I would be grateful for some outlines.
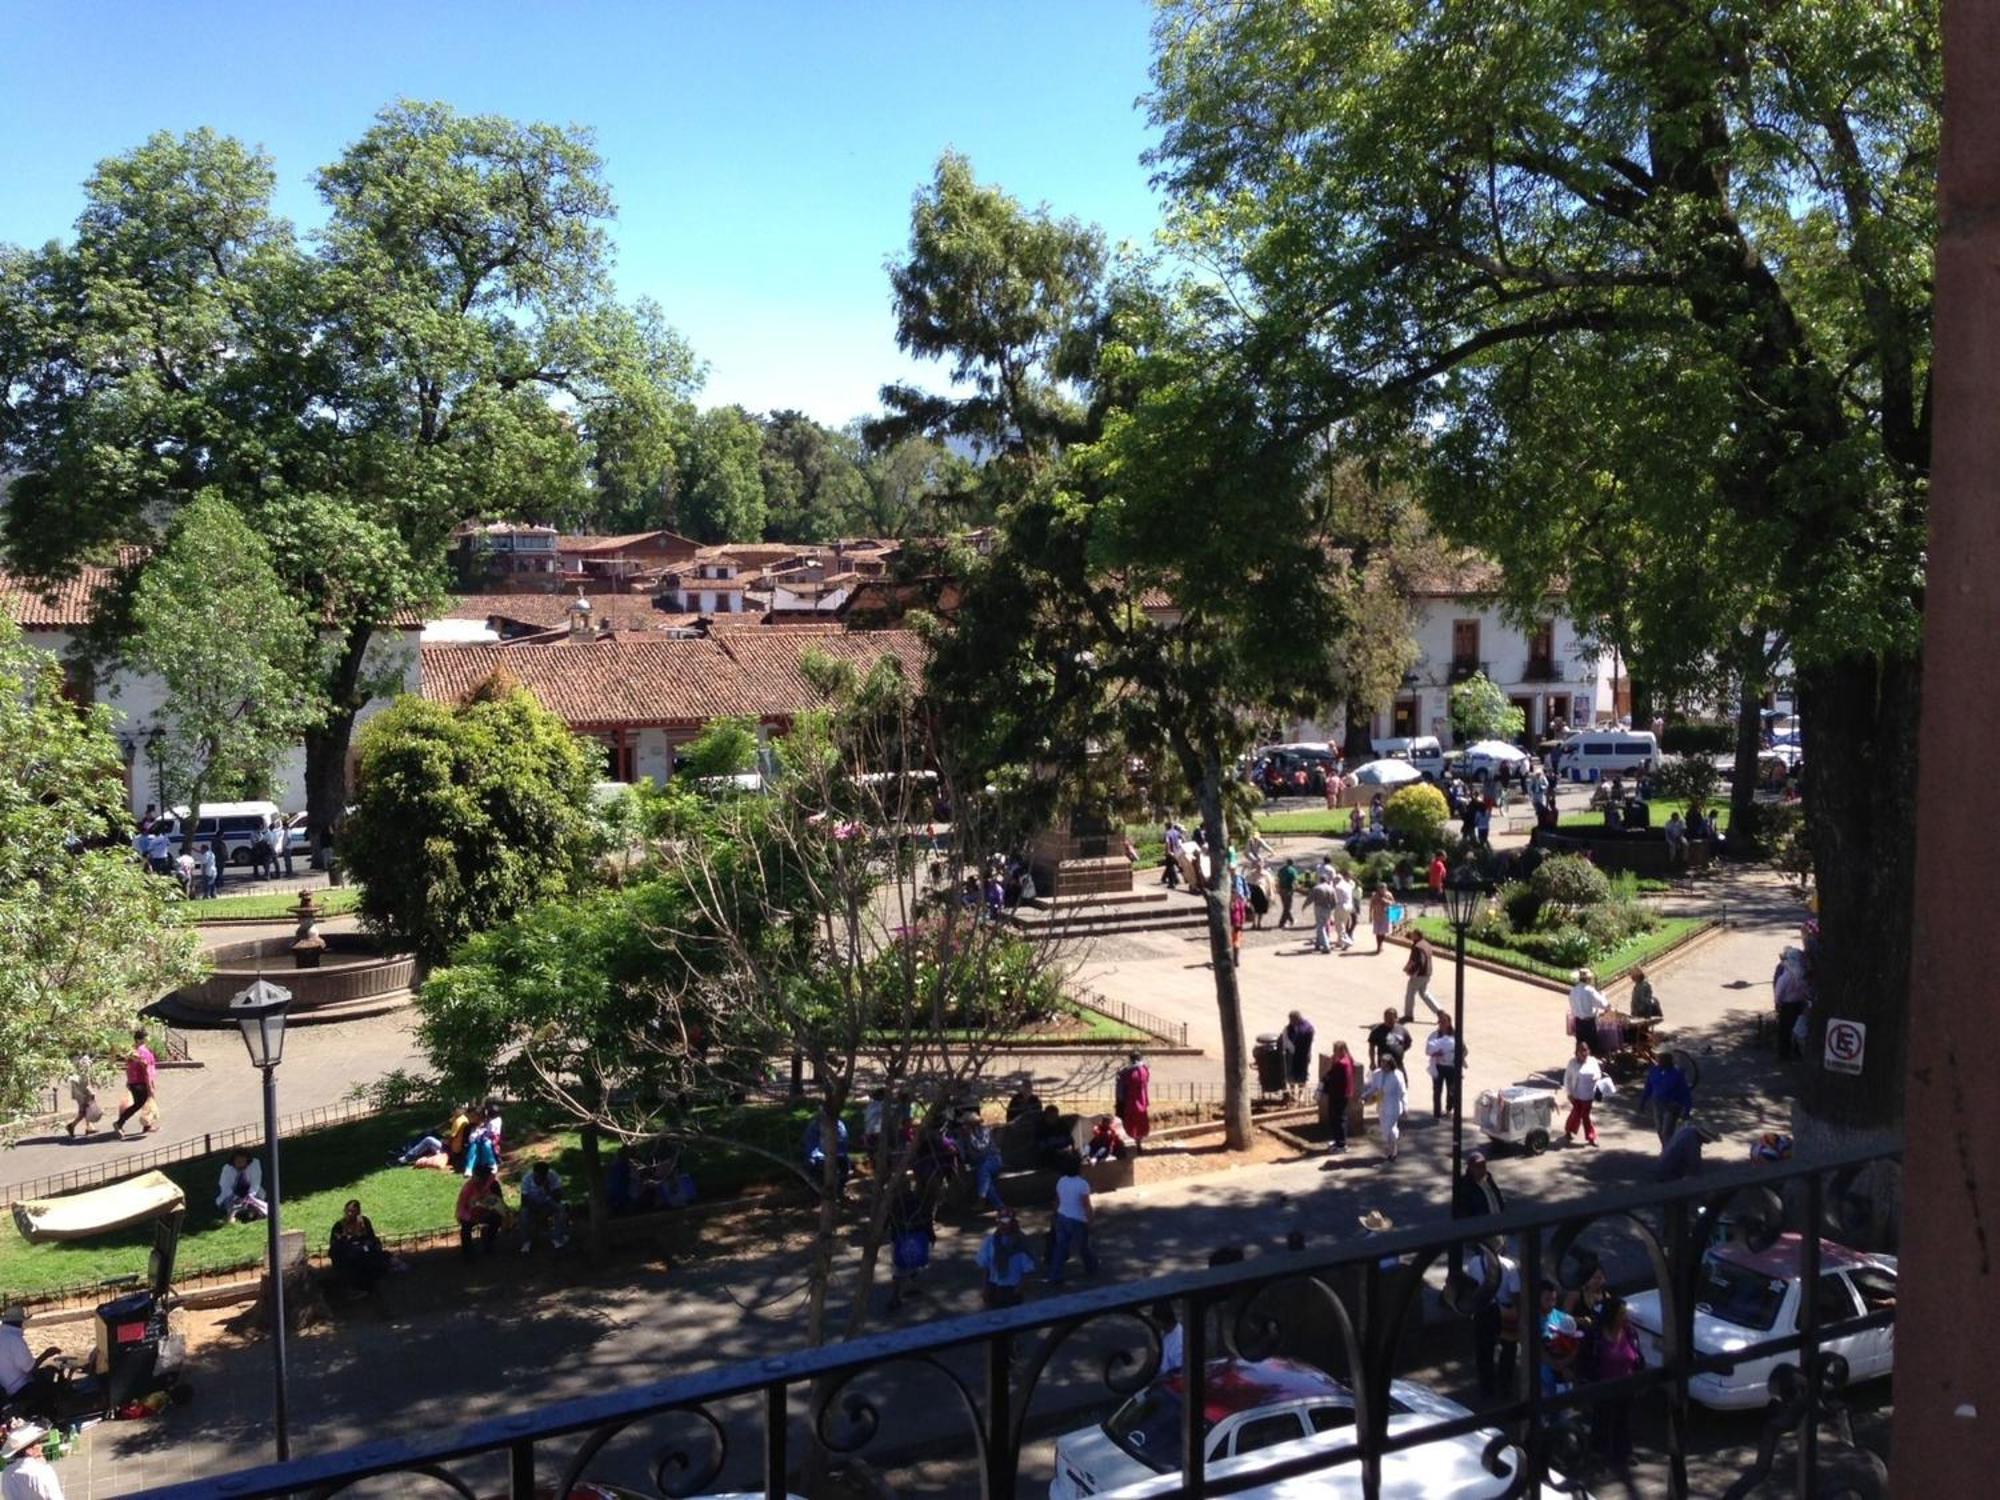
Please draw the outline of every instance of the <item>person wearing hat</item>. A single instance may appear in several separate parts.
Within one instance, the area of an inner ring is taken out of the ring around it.
[[[1592,1055],[1602,1055],[1598,1031],[1598,1020],[1609,1008],[1608,1000],[1596,984],[1594,972],[1586,967],[1575,970],[1573,986],[1569,994],[1569,1004],[1572,1034],[1580,1044],[1587,1045]]]
[[[4,1474],[0,1474],[0,1500],[65,1500],[63,1488],[53,1468],[44,1455],[44,1445],[48,1429],[37,1424],[29,1423],[11,1429],[0,1449],[0,1463],[5,1465]]]
[[[1149,1094],[1150,1070],[1137,1050],[1128,1053],[1128,1064],[1117,1073],[1115,1080],[1115,1109],[1121,1124],[1133,1142],[1134,1153],[1141,1151],[1149,1130],[1150,1099]]]
[[[20,1305],[10,1305],[0,1312],[0,1391],[8,1402],[26,1408],[36,1407],[39,1398],[52,1394],[56,1377],[55,1370],[43,1365],[31,1351],[24,1334],[26,1312]]]
[[[982,1243],[978,1255],[978,1263],[983,1273],[983,1301],[988,1308],[1006,1308],[1019,1305],[1023,1301],[1026,1276],[1032,1272],[1036,1264],[1014,1210],[1002,1207],[994,1228]]]
[[[1715,1142],[1720,1136],[1704,1122],[1689,1115],[1681,1120],[1673,1134],[1663,1146],[1655,1174],[1656,1179],[1663,1182],[1674,1182],[1698,1174],[1701,1169],[1703,1145]]]

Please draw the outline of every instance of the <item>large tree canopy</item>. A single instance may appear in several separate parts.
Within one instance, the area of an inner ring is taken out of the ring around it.
[[[1897,1035],[1908,959],[1903,922],[1880,917],[1907,909],[1923,490],[1929,466],[1931,262],[1939,89],[1936,7],[1923,3],[1766,6],[1525,0],[1483,5],[1351,0],[1216,7],[1184,0],[1161,17],[1154,106],[1179,230],[1231,281],[1247,344],[1296,377],[1301,419],[1381,417],[1424,434],[1425,482],[1441,514],[1514,560],[1506,538],[1581,531],[1601,512],[1624,566],[1695,548],[1741,579],[1740,598],[1694,595],[1718,636],[1679,642],[1688,660],[1727,648],[1721,627],[1780,631],[1794,650],[1809,741],[1808,798],[1826,931],[1820,1019],[1847,1015]],[[1892,1108],[1902,1064],[1893,1045],[1859,1083],[1814,1074],[1808,1105],[1825,1119],[1877,1119]],[[1604,449],[1542,490],[1521,481],[1551,423]],[[1661,428],[1671,433],[1676,469],[1662,477],[1636,446]]]

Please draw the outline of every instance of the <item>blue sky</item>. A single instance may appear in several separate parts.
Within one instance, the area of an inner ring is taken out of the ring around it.
[[[892,3],[888,0],[664,0],[660,3],[360,3],[0,0],[0,98],[7,102],[7,146],[0,158],[0,240],[32,244],[66,233],[81,205],[79,185],[94,164],[160,130],[210,125],[268,149],[280,175],[280,208],[306,227],[318,221],[309,175],[361,132],[377,108],[397,96],[443,99],[462,109],[592,126],[621,210],[614,228],[621,291],[654,296],[712,367],[703,401],[801,409],[833,424],[874,409],[876,388],[891,378],[942,379],[895,350],[883,262],[906,245],[909,199],[947,147],[968,153],[980,175],[1026,200],[1100,223],[1114,239],[1148,240],[1158,216],[1139,157],[1151,137],[1136,101],[1147,85],[1149,6],[1142,0]]]

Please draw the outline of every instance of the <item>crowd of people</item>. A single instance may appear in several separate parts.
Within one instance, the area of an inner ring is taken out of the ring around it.
[[[156,873],[176,879],[187,899],[213,899],[221,894],[232,863],[232,848],[218,836],[197,844],[180,835],[178,821],[162,814],[150,803],[138,820],[132,844],[136,859]],[[259,827],[246,831],[241,841],[252,876],[259,879],[293,876],[295,866],[291,830],[281,819],[266,819]]]

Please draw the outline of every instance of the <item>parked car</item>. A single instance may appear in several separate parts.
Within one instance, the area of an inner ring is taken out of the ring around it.
[[[1347,1386],[1319,1369],[1290,1359],[1220,1359],[1206,1365],[1204,1424],[1209,1474],[1221,1478],[1351,1442],[1355,1416],[1353,1395]],[[1057,1442],[1049,1500],[1115,1493],[1122,1499],[1179,1493],[1184,1374],[1174,1371],[1132,1396],[1101,1424],[1064,1435]],[[1442,1500],[1507,1495],[1523,1455],[1509,1446],[1499,1460],[1503,1473],[1488,1469],[1481,1456],[1495,1432],[1481,1431],[1393,1453],[1383,1458],[1381,1494],[1389,1500]],[[1469,1414],[1467,1409],[1419,1385],[1399,1380],[1391,1383],[1390,1434]],[[1352,1461],[1244,1494],[1329,1497],[1361,1494],[1360,1466]]]
[[[246,867],[253,862],[252,845],[274,822],[286,820],[276,803],[266,801],[202,803],[195,824],[196,845],[217,844],[226,852],[227,864]],[[170,809],[167,832],[179,846],[183,821],[188,817],[188,808],[183,806]],[[296,833],[289,833],[294,851],[304,847]],[[303,814],[297,821],[303,829]]]
[[[1649,731],[1617,730],[1592,730],[1572,734],[1563,741],[1557,752],[1554,769],[1558,778],[1572,782],[1596,782],[1616,776],[1626,776],[1659,769],[1661,758],[1656,737]]]
[[[1702,1282],[1695,1299],[1694,1348],[1701,1354],[1728,1355],[1764,1339],[1790,1334],[1800,1326],[1805,1292],[1801,1279],[1802,1246],[1799,1235],[1787,1233],[1761,1252],[1734,1244],[1711,1249],[1704,1260]],[[1823,1242],[1817,1296],[1820,1328],[1896,1306],[1897,1258]],[[1757,1409],[1770,1402],[1769,1378],[1780,1363],[1798,1363],[1797,1352],[1740,1361],[1732,1371],[1696,1374],[1688,1381],[1691,1398],[1715,1409]],[[1894,1332],[1892,1324],[1823,1340],[1822,1348],[1845,1357],[1854,1382],[1884,1377],[1892,1373]],[[1649,1364],[1661,1364],[1663,1322],[1657,1290],[1629,1298],[1630,1316]]]

